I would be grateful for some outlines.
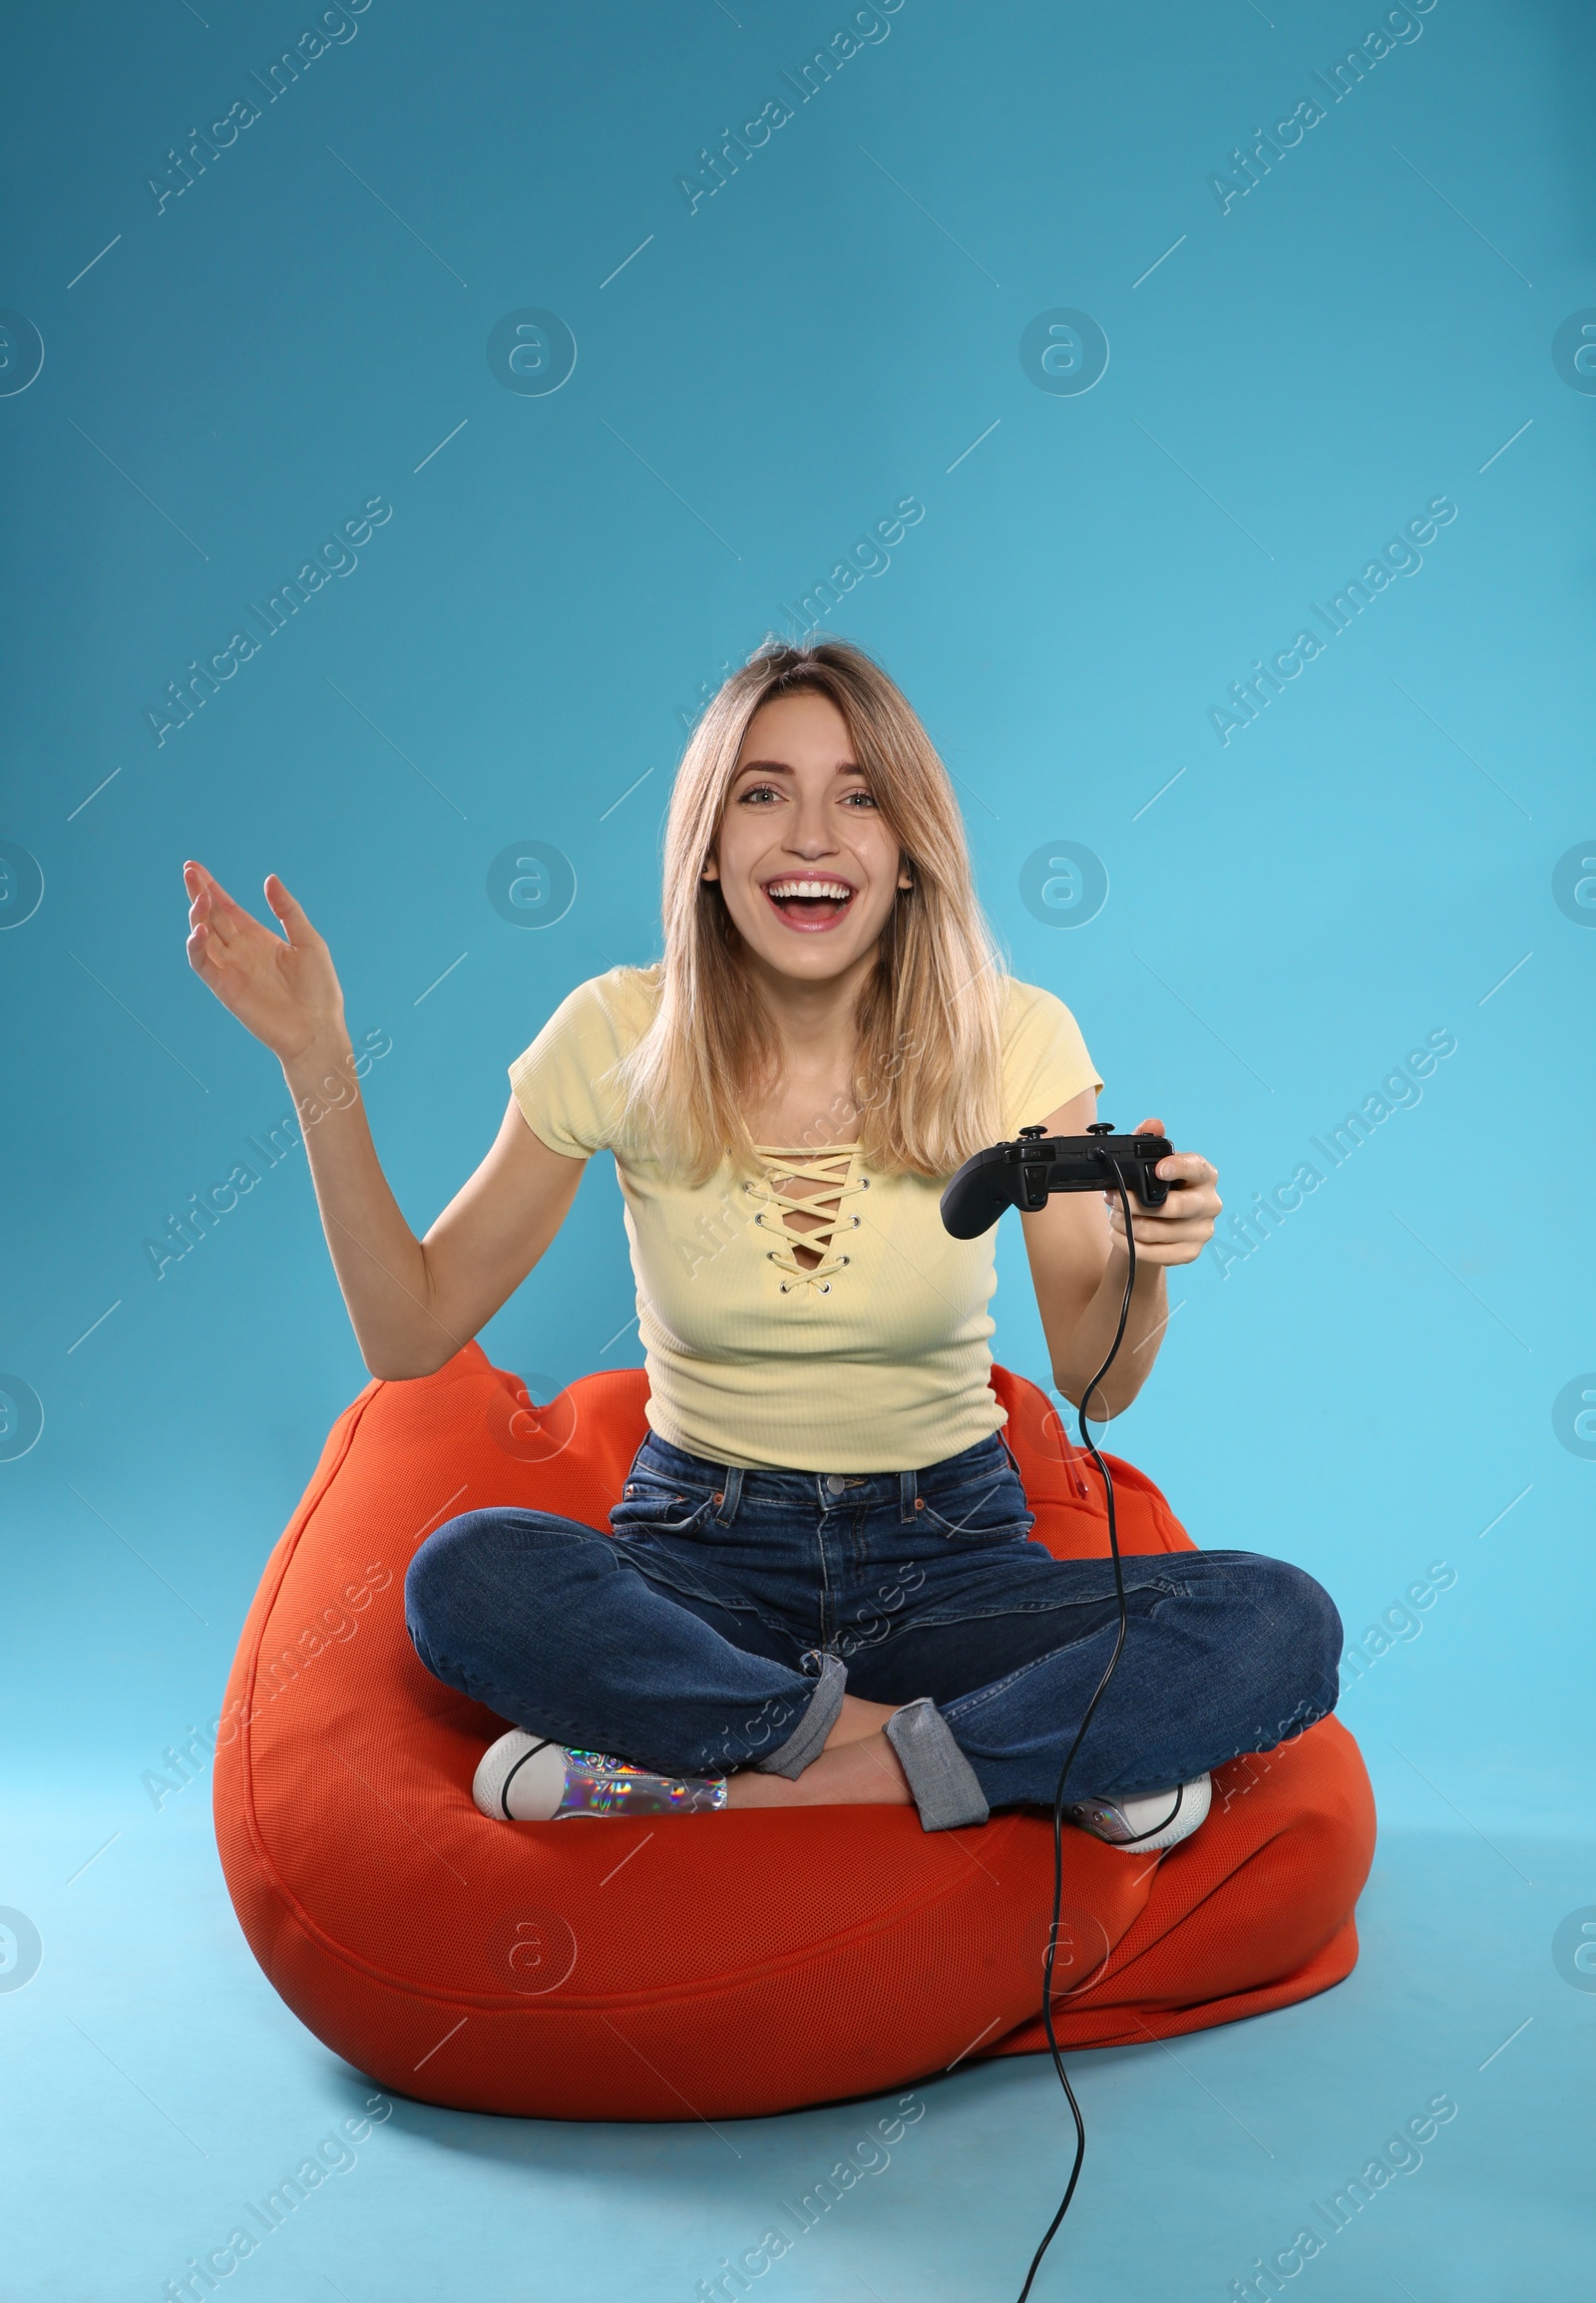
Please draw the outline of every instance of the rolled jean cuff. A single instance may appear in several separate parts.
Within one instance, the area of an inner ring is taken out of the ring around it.
[[[794,1732],[781,1746],[755,1763],[759,1770],[776,1773],[792,1780],[802,1773],[820,1754],[839,1715],[847,1681],[846,1667],[833,1655],[816,1652],[820,1673],[814,1696]]]
[[[899,1709],[885,1725],[884,1732],[895,1749],[909,1783],[925,1831],[933,1831],[985,1823],[991,1812],[977,1775],[958,1744],[946,1720],[928,1696]]]

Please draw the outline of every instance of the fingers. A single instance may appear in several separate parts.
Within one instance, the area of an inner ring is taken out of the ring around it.
[[[217,948],[216,942],[202,922],[192,929],[187,942],[187,956],[192,968],[212,986],[222,970],[223,957]]]
[[[1199,1154],[1173,1154],[1158,1162],[1153,1173],[1170,1186],[1169,1194],[1159,1207],[1143,1207],[1127,1178],[1126,1190],[1139,1225],[1171,1225],[1216,1217],[1223,1207],[1216,1190],[1218,1170]],[[1123,1212],[1118,1192],[1110,1190],[1102,1194],[1114,1226],[1123,1234]]]
[[[1194,1153],[1173,1153],[1157,1163],[1156,1173],[1164,1180],[1181,1183],[1190,1188],[1217,1181],[1217,1169],[1202,1155]]]
[[[187,954],[191,966],[203,977],[217,965],[219,938],[212,934],[214,904],[209,877],[199,864],[191,862],[184,866],[185,883],[192,897],[190,912],[190,932],[187,942]]]
[[[1200,1154],[1172,1152],[1158,1162],[1154,1172],[1163,1180],[1189,1187],[1217,1181],[1217,1170]],[[1161,1119],[1151,1118],[1139,1123],[1135,1134],[1165,1135],[1167,1131]]]
[[[1148,1243],[1138,1235],[1136,1246],[1138,1270],[1146,1268],[1163,1270],[1195,1263],[1200,1257],[1207,1242],[1205,1238],[1195,1238],[1188,1242],[1168,1242]]]
[[[291,944],[303,947],[320,941],[307,916],[276,874],[272,872],[264,882],[264,892],[268,903],[284,930]]]
[[[202,895],[224,906],[232,901],[215,877],[204,867],[194,859],[184,864],[184,875],[186,887],[192,898],[197,899]]]
[[[1153,1234],[1138,1226],[1135,1232],[1135,1244],[1139,1257],[1149,1257],[1155,1260],[1164,1255],[1195,1256],[1213,1235],[1213,1225],[1206,1223],[1195,1223]],[[1121,1242],[1124,1236],[1122,1230],[1117,1236]]]
[[[191,896],[190,917],[192,927],[208,916],[212,907],[211,883],[208,875],[198,862],[190,861],[183,866],[186,891]]]
[[[1175,1215],[1190,1213],[1194,1203],[1213,1194],[1217,1183],[1217,1170],[1200,1155],[1173,1155],[1157,1164],[1155,1175],[1171,1187],[1159,1208],[1147,1212]],[[1132,1191],[1132,1203],[1138,1204]]]
[[[208,929],[219,950],[226,951],[248,927],[257,925],[230,897],[218,881],[202,865],[190,861],[184,867],[185,882],[192,899],[190,912],[191,928],[202,925]]]
[[[1214,1235],[1215,1221],[1221,1205],[1216,1194],[1206,1193],[1190,1195],[1196,1204],[1181,1209],[1178,1215],[1169,1212],[1169,1202],[1162,1211],[1135,1207],[1132,1234],[1138,1259],[1153,1267],[1176,1266],[1194,1262]],[[1116,1206],[1110,1213],[1110,1236],[1117,1244],[1127,1241],[1123,1212]]]
[[[1212,1231],[1220,1205],[1217,1199],[1173,1216],[1162,1210],[1149,1210],[1135,1207],[1133,1217],[1135,1236],[1138,1245],[1152,1245],[1201,1233],[1205,1237]],[[1116,1207],[1110,1213],[1110,1230],[1121,1238],[1125,1236],[1124,1212]]]
[[[1133,1193],[1129,1195],[1129,1205],[1137,1230],[1137,1239],[1169,1236],[1194,1223],[1211,1226],[1224,1206],[1215,1188],[1216,1173],[1206,1161],[1198,1163],[1205,1173],[1178,1185],[1158,1207],[1143,1206]],[[1108,1199],[1111,1224],[1123,1235],[1124,1209],[1116,1194]],[[1165,1162],[1158,1165],[1161,1176],[1172,1163]]]
[[[1189,1186],[1216,1182],[1217,1170],[1201,1155],[1193,1153],[1172,1153],[1157,1163],[1155,1172],[1161,1179]],[[1160,1118],[1148,1118],[1137,1124],[1134,1134],[1164,1135],[1168,1132]]]

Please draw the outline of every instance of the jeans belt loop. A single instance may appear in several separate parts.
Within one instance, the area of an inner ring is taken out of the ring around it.
[[[731,1523],[739,1510],[744,1474],[741,1466],[723,1466],[724,1488],[715,1500],[714,1523],[723,1528]]]
[[[907,1525],[916,1519],[919,1508],[918,1489],[918,1472],[913,1470],[900,1471],[900,1520]]]

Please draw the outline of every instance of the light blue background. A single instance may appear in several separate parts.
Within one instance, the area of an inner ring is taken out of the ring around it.
[[[1591,16],[1578,0],[1444,0],[1339,104],[1312,80],[1386,13],[1350,0],[976,7],[912,0],[806,104],[781,78],[849,19],[821,0],[432,8],[380,0],[274,104],[248,79],[318,17],[283,0],[41,9],[10,31],[1,160],[12,226],[0,295],[43,333],[43,372],[0,410],[9,493],[5,838],[38,860],[44,901],[0,942],[10,1084],[0,1361],[44,1402],[40,1442],[1,1470],[8,1632],[0,1746],[45,1797],[0,1898],[31,1911],[47,1941],[39,1981],[0,2007],[65,2077],[60,2122],[149,2116],[60,2049],[132,1939],[150,2055],[211,2053],[187,1964],[250,2013],[283,2136],[322,2131],[305,2073],[330,2063],[272,2000],[237,1937],[200,1830],[152,1813],[138,1776],[216,1706],[247,1599],[334,1416],[364,1380],[296,1154],[158,1282],[143,1245],[289,1107],[279,1073],[188,970],[181,862],[196,854],[250,904],[275,868],[332,944],[354,1028],[392,1037],[365,1088],[388,1175],[419,1232],[486,1150],[505,1102],[505,1067],[577,980],[656,952],[658,829],[690,708],[903,496],[926,516],[828,620],[882,657],[960,778],[983,894],[1017,974],[1056,989],[1079,1016],[1121,1127],[1153,1114],[1217,1162],[1228,1209],[1245,1211],[1433,1029],[1458,1042],[1424,1087],[1247,1262],[1187,1271],[1156,1376],[1110,1440],[1158,1478],[1199,1543],[1267,1548],[1322,1578],[1356,1638],[1437,1560],[1456,1582],[1345,1700],[1381,1799],[1394,1919],[1347,1990],[1307,2011],[1181,2048],[1278,2079],[1282,2042],[1331,2037],[1356,2005],[1389,2041],[1439,1974],[1418,1913],[1447,1938],[1453,2020],[1502,2036],[1538,1993],[1539,2041],[1590,2025],[1546,1949],[1564,1911],[1594,1898],[1588,1841],[1591,1497],[1596,1471],[1553,1431],[1553,1399],[1596,1360],[1589,1243],[1591,935],[1552,902],[1556,861],[1591,836],[1589,464],[1596,405],[1553,369],[1554,331],[1595,297]],[[550,1381],[639,1357],[613,1177],[595,1171],[555,1249],[482,1339],[497,1362]],[[1458,517],[1253,724],[1221,745],[1208,710],[1437,495]],[[158,747],[143,714],[372,496],[394,516],[257,658]],[[1169,2264],[1208,2232],[1215,2294],[1343,2167],[1339,2140],[1274,2196],[1173,2151]],[[992,2226],[1039,2230],[1057,2187],[1054,2083],[1033,2063],[948,2083],[948,2136],[1017,2088],[1037,2136]],[[62,2273],[66,2200],[37,2243],[55,2294],[151,2293],[227,2219],[184,2179],[140,2227],[137,2274]],[[1484,2180],[1502,2118],[1457,2121],[1456,2198],[1404,2191],[1435,2224],[1403,2276],[1421,2297],[1507,2292],[1441,2235]],[[1102,2145],[1118,2205],[1087,2187],[1062,2247],[1083,2272],[1146,2207],[1126,2172],[1178,2074],[1150,2049],[1130,2129]],[[494,323],[528,305],[559,313],[579,346],[575,374],[547,398],[503,389],[485,355]],[[1026,323],[1058,305],[1091,313],[1111,345],[1106,375],[1078,397],[1038,391],[1017,357]],[[569,857],[578,893],[564,920],[528,934],[489,905],[489,864],[526,839]],[[605,2292],[687,2293],[759,2211],[718,2197],[669,2277],[593,2232]],[[1108,902],[1078,931],[1043,926],[1019,900],[1021,866],[1060,839],[1103,860]],[[1206,179],[1311,94],[1328,115],[1224,214]],[[778,94],[796,115],[691,213],[674,178]],[[142,179],[246,94],[263,114],[160,213]],[[464,2293],[476,2242],[445,2167],[436,2196],[458,2284],[405,2285],[364,2249],[349,2295]],[[1354,2097],[1348,2132],[1370,2148],[1451,2072],[1427,2050],[1406,2078]],[[1000,1251],[999,1356],[1046,1376],[1012,1234]],[[924,2223],[901,2262],[857,2260],[889,2302],[923,2289]],[[1505,1946],[1469,1970],[1454,1938],[1500,1889]],[[592,2181],[672,2145],[589,2136]],[[472,2123],[404,2113],[430,2167]],[[791,2293],[855,2293],[854,2273],[791,2265]],[[558,2183],[537,2229],[539,2249],[577,2247]],[[1324,2294],[1372,2292],[1327,2262]]]

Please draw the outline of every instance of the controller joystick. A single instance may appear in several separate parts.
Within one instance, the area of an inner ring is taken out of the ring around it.
[[[996,1145],[974,1155],[955,1174],[942,1194],[941,1213],[946,1230],[955,1238],[973,1240],[990,1229],[1009,1205],[1027,1212],[1039,1212],[1052,1192],[1101,1190],[1119,1179],[1144,1207],[1161,1207],[1173,1186],[1156,1175],[1157,1164],[1173,1152],[1170,1141],[1159,1134],[1116,1135],[1111,1123],[1096,1122],[1082,1136],[1048,1136],[1043,1125],[1021,1128],[1016,1140]]]

